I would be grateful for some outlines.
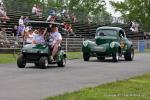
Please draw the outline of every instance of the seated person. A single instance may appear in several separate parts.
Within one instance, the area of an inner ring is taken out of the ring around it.
[[[54,25],[51,26],[51,31],[49,37],[50,44],[49,42],[50,48],[54,49],[52,51],[52,53],[51,60],[55,60],[54,59],[55,54],[58,52],[58,49],[62,40],[62,36],[61,35],[58,31],[58,27]]]
[[[1,9],[0,10],[0,20],[4,22],[2,23],[6,23],[6,20],[7,22],[10,18],[7,16],[5,11]]]
[[[32,9],[32,14],[35,15],[37,14],[37,5],[35,3]]]
[[[32,44],[44,44],[45,42],[43,32],[44,34],[43,29],[39,29],[39,30],[34,32],[35,34],[33,36]]]

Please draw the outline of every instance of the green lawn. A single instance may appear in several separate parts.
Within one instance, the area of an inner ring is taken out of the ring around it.
[[[12,63],[16,62],[17,55],[14,56],[13,54],[0,54],[0,63]],[[67,54],[67,58],[71,59],[75,59],[79,58],[82,59],[82,52],[68,52]],[[150,52],[150,49],[147,50],[146,48],[145,53]],[[139,53],[138,50],[135,50],[135,53]]]
[[[150,74],[148,74],[141,76],[132,78],[127,80],[119,81],[114,82],[102,85],[92,88],[88,88],[82,89],[79,91],[78,91],[71,93],[66,93],[63,95],[61,95],[53,97],[48,97],[42,100],[150,100]]]
[[[9,54],[0,54],[0,63],[12,63],[16,62],[16,59],[17,55]]]
[[[17,58],[17,53],[15,56],[12,54],[0,54],[0,64],[5,63],[15,63]],[[68,52],[67,54],[67,58],[71,59],[82,58],[82,53],[80,52]]]

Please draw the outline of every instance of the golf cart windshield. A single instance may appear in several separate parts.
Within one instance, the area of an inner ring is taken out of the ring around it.
[[[116,30],[106,29],[101,29],[97,31],[96,36],[112,36],[116,37],[117,35],[117,31]]]

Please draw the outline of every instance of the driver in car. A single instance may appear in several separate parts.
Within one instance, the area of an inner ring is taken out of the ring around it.
[[[58,31],[58,27],[56,25],[52,25],[51,27],[51,31],[49,35],[49,44],[51,49],[52,47],[52,52],[51,59],[53,62],[54,58],[54,57],[57,52],[62,40],[62,36],[61,35]]]

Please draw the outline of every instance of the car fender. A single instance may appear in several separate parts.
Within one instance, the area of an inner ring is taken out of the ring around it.
[[[120,43],[114,41],[110,43],[110,47],[113,53],[117,52],[118,48],[120,51]]]
[[[96,43],[92,41],[87,40],[85,41],[84,41],[82,45],[82,49],[83,53],[90,53],[92,48],[97,45],[96,44]]]

